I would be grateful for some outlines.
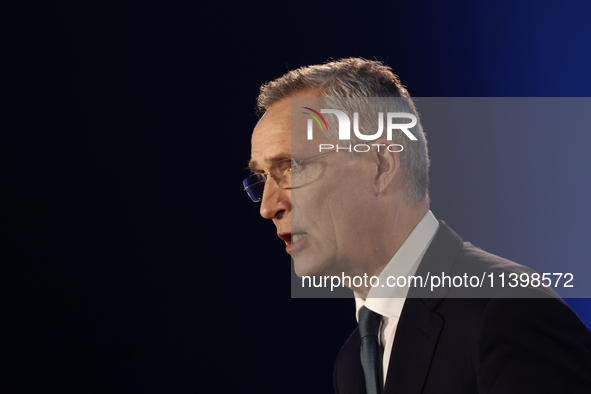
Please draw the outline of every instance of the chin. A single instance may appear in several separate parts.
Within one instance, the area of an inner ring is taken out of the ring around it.
[[[294,262],[294,268],[295,272],[298,277],[308,276],[312,277],[313,276],[336,275],[340,275],[341,273],[334,273],[329,269],[327,268],[331,266],[325,262],[327,261],[318,261],[318,259],[310,258],[306,258],[303,256],[298,256],[293,258]]]
[[[297,276],[301,278],[301,277],[306,276],[314,276],[318,275],[318,270],[314,269],[313,265],[301,258],[295,259],[294,257],[294,269]]]

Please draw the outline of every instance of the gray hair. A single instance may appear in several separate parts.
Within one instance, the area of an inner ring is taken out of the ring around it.
[[[430,164],[428,154],[426,138],[421,125],[417,111],[409,93],[389,67],[378,61],[372,61],[361,58],[347,58],[319,65],[306,66],[290,71],[283,76],[261,86],[256,108],[262,113],[279,101],[306,90],[319,90],[327,101],[332,101],[334,106],[336,98],[363,98],[367,106],[377,112],[384,112],[384,107],[377,104],[384,101],[368,99],[373,97],[388,98],[390,111],[413,113],[417,118],[417,124],[413,129],[413,133],[418,140],[411,143],[405,143],[404,148],[400,154],[407,197],[413,203],[418,203],[424,199],[428,200],[429,168]],[[407,141],[402,133],[392,133],[392,143],[399,144]],[[335,127],[331,127],[332,133],[326,136],[334,141],[338,141]],[[351,144],[365,143],[352,134]],[[347,100],[341,100],[339,107],[347,109]]]

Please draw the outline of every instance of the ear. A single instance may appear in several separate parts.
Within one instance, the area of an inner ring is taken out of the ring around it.
[[[391,142],[385,139],[379,139],[372,144],[372,158],[377,167],[377,171],[375,172],[374,187],[374,191],[376,195],[382,193],[390,187],[394,183],[401,182],[402,180],[401,162],[399,153],[400,145],[392,145]],[[388,149],[389,146],[391,150]]]

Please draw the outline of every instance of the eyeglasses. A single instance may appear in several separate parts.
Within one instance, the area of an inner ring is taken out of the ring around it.
[[[297,161],[292,158],[281,160],[272,165],[269,172],[263,173],[256,173],[251,175],[244,179],[243,183],[244,189],[253,202],[257,203],[262,200],[265,184],[269,176],[274,180],[277,185],[283,189],[291,189],[292,185],[292,172],[295,168],[295,173],[298,179],[302,179],[301,164],[308,160],[336,152],[336,149],[331,151],[323,153]]]

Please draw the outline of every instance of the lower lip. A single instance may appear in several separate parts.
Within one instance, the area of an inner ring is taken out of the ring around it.
[[[286,252],[291,255],[294,248],[296,249],[300,248],[303,243],[307,237],[307,234],[306,234],[295,242],[289,242],[286,246]]]

